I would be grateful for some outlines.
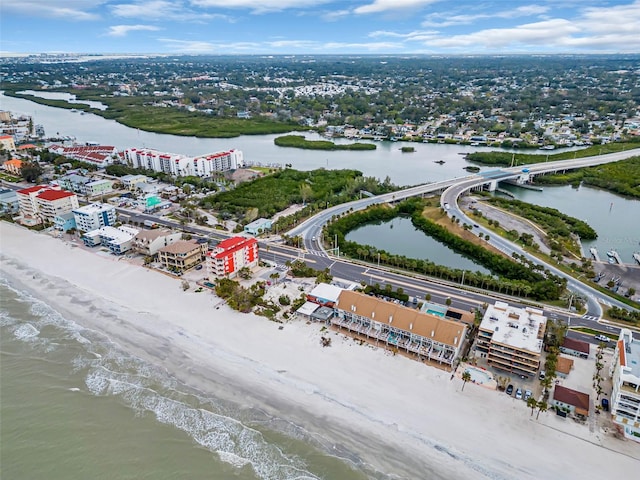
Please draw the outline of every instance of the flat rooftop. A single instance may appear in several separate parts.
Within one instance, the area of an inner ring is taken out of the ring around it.
[[[489,305],[480,326],[480,330],[492,332],[492,342],[503,344],[520,350],[524,350],[535,353],[541,353],[543,346],[543,340],[547,319],[541,310],[529,307],[525,308],[514,307],[504,302],[496,302],[495,304]]]

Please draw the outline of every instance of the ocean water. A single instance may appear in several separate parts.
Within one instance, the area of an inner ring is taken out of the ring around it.
[[[240,480],[329,479],[357,480],[371,478],[371,474],[343,459],[324,453],[322,446],[300,429],[282,420],[267,417],[264,413],[240,408],[180,385],[167,373],[123,351],[99,333],[84,329],[69,318],[65,318],[43,302],[12,286],[8,279],[0,278],[0,471],[2,480],[65,479],[236,479]]]

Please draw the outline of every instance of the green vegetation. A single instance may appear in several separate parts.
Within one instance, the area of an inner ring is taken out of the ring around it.
[[[622,195],[640,199],[640,156],[617,162],[575,170],[564,173],[542,175],[535,178],[535,183],[560,185],[571,184],[582,184],[600,188]]]
[[[487,199],[488,202],[508,211],[513,214],[518,215],[532,221],[545,230],[548,235],[552,238],[558,238],[569,237],[572,233],[585,240],[597,239],[597,232],[585,222],[565,214],[553,208],[545,207],[540,206],[517,200],[498,197],[492,197]]]
[[[616,320],[620,320],[626,322],[636,325],[640,324],[640,311],[632,311],[624,309],[619,308],[615,306],[607,310],[607,315],[611,318]]]
[[[262,297],[265,293],[264,286],[264,282],[255,283],[249,288],[244,288],[236,281],[224,278],[218,281],[215,287],[216,294],[221,298],[223,298],[232,309],[245,313],[250,312],[254,307],[263,303]]]
[[[285,135],[287,136],[278,137],[273,141],[277,146],[298,148],[302,149],[323,150],[374,150],[377,148],[375,144],[365,143],[341,144],[336,144],[330,141],[322,140],[310,141],[312,140],[306,140],[304,136],[296,135]]]
[[[378,296],[382,295],[387,297],[396,299],[405,302],[409,301],[409,295],[405,293],[401,287],[400,287],[395,291],[392,290],[392,286],[390,284],[386,284],[384,289],[380,287],[379,283],[374,285],[369,285],[364,288],[364,293],[368,294],[372,294]]]
[[[84,95],[77,91],[71,90],[78,98],[89,99],[101,102],[109,106],[106,110],[95,109],[83,104],[69,102],[62,100],[49,100],[26,94],[18,94],[14,89],[6,91],[5,95],[29,100],[36,103],[60,108],[81,110],[95,114],[133,128],[138,128],[145,131],[178,135],[215,138],[230,138],[242,135],[258,135],[284,133],[296,130],[309,130],[295,122],[288,122],[275,121],[262,117],[244,119],[228,116],[220,117],[197,111],[192,112],[179,108],[167,106],[155,106],[154,103],[163,100],[150,97],[107,97]]]
[[[592,335],[604,335],[613,340],[617,339],[617,336],[611,334],[607,332],[590,328],[586,327],[570,327],[571,330]]]
[[[565,288],[566,280],[553,276],[549,271],[542,272],[535,270],[533,265],[517,262],[488,250],[481,246],[463,239],[423,216],[423,202],[419,199],[411,199],[401,203],[396,207],[376,206],[337,219],[328,225],[326,232],[327,238],[336,238],[341,252],[347,256],[372,261],[379,259],[380,263],[460,283],[464,275],[465,284],[476,287],[502,292],[508,292],[537,300],[554,300],[559,298]],[[476,272],[470,272],[437,265],[428,260],[408,258],[400,255],[395,255],[368,245],[364,246],[346,240],[346,234],[357,227],[367,224],[388,221],[399,215],[405,215],[410,217],[415,227],[433,238],[490,270],[501,278]]]
[[[558,153],[552,155],[519,153],[515,154],[507,152],[500,152],[496,151],[488,152],[474,152],[467,155],[465,159],[484,165],[504,166],[532,164],[550,161],[566,160],[586,157],[629,150],[636,148],[640,148],[640,138],[634,142],[623,142],[609,143],[605,145],[594,145],[578,151],[569,151]]]
[[[403,153],[410,153],[415,152],[415,147],[407,146],[404,146],[400,148]]]
[[[323,283],[331,283],[332,277],[329,272],[329,269],[319,270],[310,267],[300,260],[296,260],[296,261],[288,263],[289,270],[290,274],[294,277],[304,278],[315,277],[316,279],[316,284]]]
[[[201,206],[241,218],[254,208],[256,217],[270,217],[293,204],[302,204],[313,203],[313,209],[324,208],[354,199],[360,191],[365,190],[374,194],[386,193],[395,189],[387,178],[383,184],[373,177],[363,177],[358,170],[329,170],[321,169],[310,171],[299,171],[291,169],[285,169],[274,174],[240,184],[235,189],[206,197],[201,202]]]

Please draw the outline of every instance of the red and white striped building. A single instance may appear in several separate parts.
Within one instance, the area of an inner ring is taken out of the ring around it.
[[[240,150],[232,150],[194,157],[157,151],[152,149],[140,149],[132,148],[124,151],[124,157],[126,162],[133,167],[147,169],[158,172],[162,172],[176,176],[197,176],[205,178],[212,176],[214,172],[221,172],[238,169],[244,166],[243,155]]]
[[[236,276],[239,270],[245,267],[252,268],[258,264],[258,244],[256,239],[237,236],[225,240],[219,243],[216,248],[208,252],[206,262],[208,275],[211,280],[218,278],[232,278]]]
[[[77,195],[75,193],[50,187],[45,185],[41,185],[18,190],[16,193],[18,197],[19,207],[21,217],[21,222],[30,225],[36,225],[44,222],[53,223],[56,216],[71,212],[79,207]]]

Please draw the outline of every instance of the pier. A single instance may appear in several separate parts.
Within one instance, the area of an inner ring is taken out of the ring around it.
[[[594,261],[599,262],[601,261],[597,250],[595,247],[591,247],[590,250],[591,255],[594,260]]]
[[[633,254],[633,258],[640,266],[640,253],[638,252],[634,252]]]
[[[613,250],[608,251],[607,254],[610,258],[612,258],[615,262],[616,263],[620,265],[623,263],[617,251]]]

